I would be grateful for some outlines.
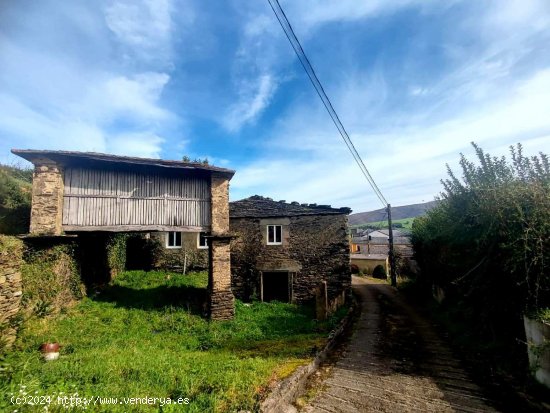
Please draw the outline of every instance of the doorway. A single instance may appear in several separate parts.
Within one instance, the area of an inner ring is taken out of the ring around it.
[[[262,301],[271,301],[290,302],[291,300],[292,279],[291,274],[287,271],[274,271],[270,272],[261,272],[261,297]]]

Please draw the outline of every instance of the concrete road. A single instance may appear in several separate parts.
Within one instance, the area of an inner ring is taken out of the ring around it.
[[[483,396],[480,388],[470,380],[458,361],[434,331],[431,325],[402,300],[393,288],[388,285],[354,277],[353,288],[361,299],[362,311],[350,340],[344,348],[338,359],[323,378],[316,385],[321,389],[302,411],[309,412],[491,412],[497,412]]]

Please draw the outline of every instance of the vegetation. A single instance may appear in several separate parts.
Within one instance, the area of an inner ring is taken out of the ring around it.
[[[203,164],[201,165],[207,166],[209,165],[209,161],[207,157],[203,158],[205,159],[197,158],[192,159],[188,156],[183,156],[182,159],[183,162],[198,164]]]
[[[30,220],[30,208],[32,184],[32,170],[28,170],[4,165],[0,165],[0,233],[7,234],[19,234],[28,232]]]
[[[127,258],[127,241],[130,235],[126,233],[116,233],[109,236],[106,242],[107,262],[111,277],[113,278],[120,273],[125,270]]]
[[[71,243],[45,247],[36,246],[26,249],[24,257],[24,262],[21,269],[23,289],[22,304],[23,316],[28,317],[44,317],[51,314],[55,314],[68,308],[73,305],[85,295],[85,290],[81,280],[79,268],[76,263],[75,256],[74,244]]]
[[[437,285],[446,292],[443,308],[454,321],[467,325],[468,334],[477,336],[477,342],[486,345],[487,353],[500,354],[502,364],[523,360],[525,351],[519,343],[523,336],[521,318],[523,313],[548,308],[550,303],[550,168],[548,157],[544,154],[528,158],[523,155],[521,144],[511,148],[511,159],[491,157],[473,143],[477,155],[478,165],[461,155],[462,180],[448,168],[449,178],[442,181],[444,188],[441,203],[424,217],[417,218],[413,225],[413,242],[416,258],[422,270],[418,281],[427,288]]]
[[[202,315],[208,277],[204,272],[186,275],[164,272],[127,271],[122,273],[102,292],[83,301],[54,320],[34,318],[25,323],[16,342],[16,349],[0,362],[0,411],[9,408],[6,395],[23,393],[45,395],[74,394],[81,396],[122,397],[152,397],[189,398],[191,404],[184,406],[135,405],[131,407],[120,405],[91,406],[88,410],[110,412],[168,412],[172,411],[211,412],[257,410],[260,398],[272,380],[290,374],[298,365],[306,363],[325,342],[329,332],[344,312],[326,322],[313,321],[313,309],[284,303],[236,302],[236,318],[227,322],[208,322]],[[44,363],[36,349],[41,343],[54,340],[62,344],[60,360]],[[52,405],[49,411],[66,411]]]
[[[373,270],[373,276],[374,278],[385,279],[387,278],[386,270],[384,266],[380,265],[377,265]]]
[[[351,225],[350,228],[371,229],[388,229],[388,221],[386,220],[384,221],[380,221],[370,222],[365,224],[355,225]],[[402,229],[411,230],[415,218],[404,218],[397,220],[392,220],[392,228],[397,229]]]

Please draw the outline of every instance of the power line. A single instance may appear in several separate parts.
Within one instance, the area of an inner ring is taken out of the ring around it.
[[[330,100],[327,95],[299,41],[295,34],[291,25],[278,1],[279,0],[268,0],[270,5],[294,50],[321,100],[349,150],[354,158],[356,162],[378,198],[386,208],[388,203],[366,167],[332,105]]]

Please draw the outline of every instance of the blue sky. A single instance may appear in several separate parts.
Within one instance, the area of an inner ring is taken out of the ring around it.
[[[381,207],[358,169],[309,82],[266,1],[135,0],[61,1],[4,0],[0,9],[0,162],[14,163],[18,159],[8,152],[12,148],[81,150],[170,159],[208,157],[213,164],[238,170],[230,185],[233,200],[256,194],[292,201],[349,206],[357,212]],[[550,4],[547,0],[489,1],[384,0],[285,1],[282,5],[344,125],[386,198],[395,206],[431,200],[440,191],[446,162],[456,169],[460,152],[473,156],[472,140],[494,155],[507,154],[508,146],[521,141],[527,154],[550,153]]]

